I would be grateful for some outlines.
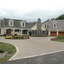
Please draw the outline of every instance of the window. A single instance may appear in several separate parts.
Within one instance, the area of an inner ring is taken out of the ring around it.
[[[53,24],[53,28],[57,28],[57,22],[54,21]]]
[[[14,20],[10,19],[12,20],[9,20],[9,26],[13,26]]]
[[[19,29],[16,29],[15,32],[19,32]]]
[[[22,33],[23,34],[27,34],[27,30],[23,30]]]
[[[32,30],[32,34],[35,34],[35,30]]]
[[[49,25],[45,24],[45,28],[48,28],[48,26]]]
[[[21,21],[21,26],[24,27],[25,27],[25,21]]]
[[[54,24],[54,27],[56,27],[56,24]]]
[[[24,27],[24,22],[23,25]]]
[[[14,23],[10,22],[10,26],[11,25]]]
[[[46,24],[45,27],[46,29]]]
[[[45,34],[45,31],[42,31],[42,34]]]

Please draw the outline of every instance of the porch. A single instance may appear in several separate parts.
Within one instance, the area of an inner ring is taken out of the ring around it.
[[[15,35],[13,34],[22,35],[29,35],[29,30],[25,29],[26,30],[18,29],[6,29],[5,32],[7,34],[11,34]]]

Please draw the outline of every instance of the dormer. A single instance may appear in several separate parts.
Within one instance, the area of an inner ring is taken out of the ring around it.
[[[25,25],[26,21],[24,20],[21,21],[21,26],[24,27],[25,27]]]
[[[14,21],[15,20],[11,19],[9,21],[9,26],[14,26]]]
[[[53,28],[57,28],[57,22],[55,21],[53,21]]]

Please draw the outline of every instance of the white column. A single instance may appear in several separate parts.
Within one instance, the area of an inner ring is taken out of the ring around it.
[[[14,36],[14,31],[15,31],[13,28],[13,34]]]
[[[50,36],[50,31],[49,29],[48,35]]]
[[[57,37],[58,35],[58,29],[57,31]]]
[[[29,35],[29,30],[27,30],[27,35]]]
[[[22,29],[21,31],[21,36],[22,34]]]
[[[5,34],[6,34],[6,30],[9,28],[5,28],[4,33]]]
[[[4,34],[6,34],[6,28],[4,31]]]

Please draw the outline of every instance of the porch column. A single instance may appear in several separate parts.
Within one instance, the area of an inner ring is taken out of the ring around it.
[[[4,31],[4,34],[6,34],[6,28]]]
[[[21,36],[22,34],[22,29],[21,31]]]
[[[14,34],[15,28],[14,30],[13,28],[13,36]]]
[[[29,35],[29,30],[27,30],[27,35]]]
[[[49,29],[48,34],[50,37],[50,31]]]
[[[58,29],[57,31],[57,37],[58,35]]]

